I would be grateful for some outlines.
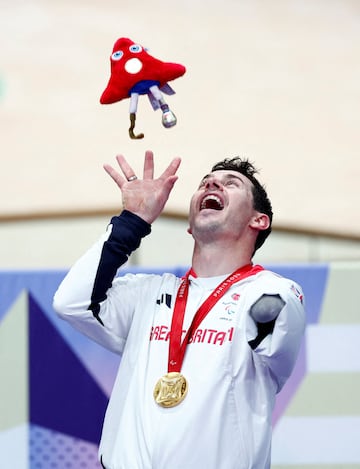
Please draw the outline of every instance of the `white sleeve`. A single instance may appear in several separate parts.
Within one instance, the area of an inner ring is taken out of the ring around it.
[[[306,323],[304,304],[304,296],[301,287],[291,280],[281,277],[266,270],[264,273],[259,274],[255,280],[250,284],[246,291],[246,309],[247,313],[246,322],[246,334],[248,342],[254,340],[258,334],[258,328],[256,323],[252,318],[250,314],[250,308],[263,294],[274,295],[279,295],[285,303],[274,323],[272,331],[257,345],[254,351],[261,359],[270,370],[278,385],[279,392],[290,375],[295,364],[303,337]]]
[[[56,312],[80,331],[114,352],[121,353],[130,327],[133,314],[142,290],[140,276],[130,276],[120,280],[116,278],[118,270],[127,260],[129,255],[139,246],[142,238],[151,232],[151,226],[138,216],[130,212],[124,210],[119,216],[113,217],[107,231],[92,248],[85,253],[71,269],[59,287],[54,297],[53,305]]]
[[[104,243],[107,239],[111,230],[111,225],[107,233],[102,236],[97,243],[90,248],[74,265],[67,274],[57,290],[54,297],[53,306],[58,315],[70,323],[73,327],[105,347],[116,353],[122,353],[131,322],[136,303],[143,288],[142,276],[128,274],[123,277],[115,278],[111,287],[107,292],[106,298],[99,303],[100,309],[99,314],[100,322],[89,308],[96,275]]]

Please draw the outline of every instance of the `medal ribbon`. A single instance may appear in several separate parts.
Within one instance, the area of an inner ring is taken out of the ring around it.
[[[197,311],[187,332],[181,343],[183,324],[190,283],[189,279],[189,275],[194,273],[191,268],[186,274],[179,287],[175,303],[170,333],[168,367],[168,372],[180,372],[185,354],[187,345],[195,330],[196,330],[212,308],[234,283],[253,275],[265,269],[259,265],[248,264],[236,270],[217,286],[207,299],[202,304]]]

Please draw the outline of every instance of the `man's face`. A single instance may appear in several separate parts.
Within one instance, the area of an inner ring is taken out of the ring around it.
[[[255,216],[256,212],[253,207],[252,183],[247,177],[236,171],[224,170],[219,170],[211,173],[203,178],[197,190],[194,194],[191,200],[189,217],[190,231],[195,238],[207,236],[209,240],[213,236],[224,236],[229,238],[234,237],[238,237],[248,226],[251,219]]]

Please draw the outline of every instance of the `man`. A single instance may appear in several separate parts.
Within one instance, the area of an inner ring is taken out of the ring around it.
[[[182,280],[171,274],[157,275],[129,275],[115,277],[118,269],[139,245],[142,237],[150,233],[151,225],[162,211],[176,180],[180,159],[175,158],[159,178],[154,180],[153,152],[145,152],[143,180],[138,179],[123,155],[116,158],[124,176],[108,164],[104,168],[122,191],[123,210],[120,216],[112,218],[108,231],[73,267],[63,281],[55,295],[54,306],[60,315],[97,342],[123,356],[106,414],[99,451],[102,467],[113,469],[268,469],[270,465],[271,441],[271,416],[276,394],[280,390],[292,371],[303,335],[305,319],[301,288],[293,282],[252,264],[251,260],[255,251],[265,240],[271,229],[272,209],[265,190],[255,177],[256,170],[249,161],[236,158],[218,163],[203,180],[190,201],[189,230],[194,239],[192,267]]]

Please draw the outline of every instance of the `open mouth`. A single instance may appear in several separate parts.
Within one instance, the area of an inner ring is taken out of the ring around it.
[[[200,208],[200,210],[207,209],[218,210],[222,210],[224,207],[223,203],[219,197],[215,195],[211,194],[212,195],[208,194],[210,195],[205,196],[201,203]]]

